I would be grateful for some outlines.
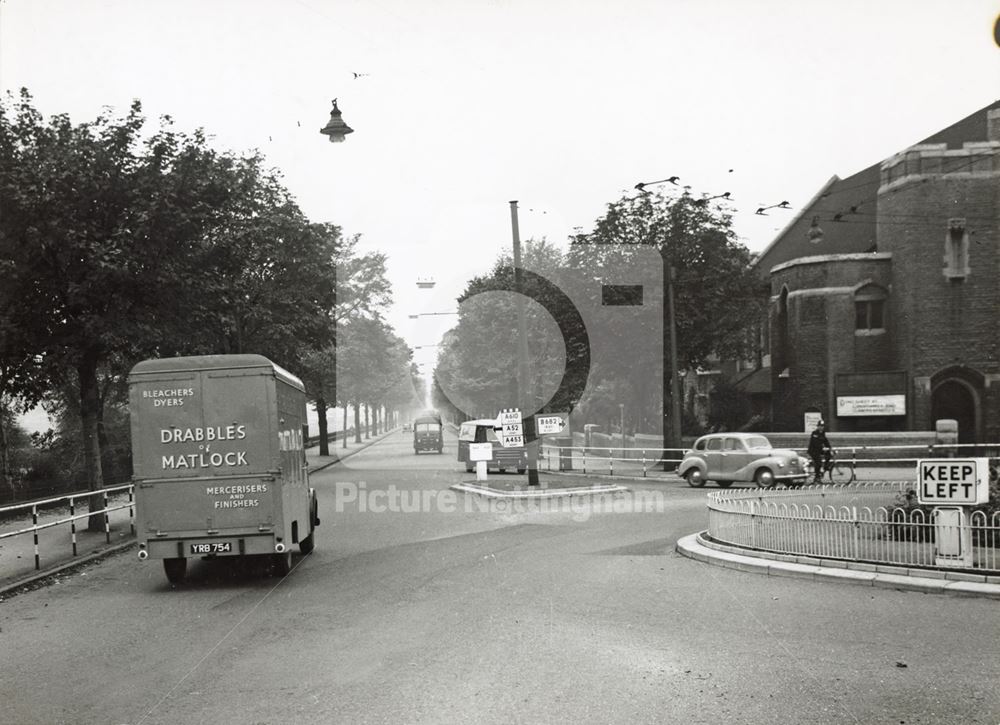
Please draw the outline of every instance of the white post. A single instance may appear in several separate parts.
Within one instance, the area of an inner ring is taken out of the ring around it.
[[[476,462],[476,481],[487,481],[487,469],[488,465],[486,461],[481,460]]]
[[[971,530],[968,524],[968,516],[966,507],[936,507],[933,511],[933,518],[935,526],[935,566],[942,567],[973,567],[973,554],[971,538]]]

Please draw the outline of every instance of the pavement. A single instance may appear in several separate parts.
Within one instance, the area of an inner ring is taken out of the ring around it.
[[[112,498],[107,531],[91,532],[87,530],[87,511],[85,499],[78,503],[75,533],[68,506],[38,512],[38,524],[52,524],[37,533],[37,545],[31,532],[32,520],[30,509],[23,516],[0,521],[0,534],[21,531],[28,532],[0,540],[0,601],[8,592],[41,584],[50,577],[62,576],[84,565],[132,547],[136,541],[133,526],[134,508],[126,497]],[[319,446],[307,448],[306,455],[310,471],[314,473],[336,464],[398,430],[398,428],[357,443],[350,437],[345,448],[342,441],[330,442],[330,456],[319,456]]]

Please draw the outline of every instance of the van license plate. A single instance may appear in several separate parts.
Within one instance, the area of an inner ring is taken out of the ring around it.
[[[211,543],[203,543],[191,544],[191,554],[207,554],[228,553],[232,551],[232,542],[213,542]]]

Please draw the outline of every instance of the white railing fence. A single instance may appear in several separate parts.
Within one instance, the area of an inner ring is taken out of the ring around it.
[[[584,473],[605,473],[616,476],[616,461],[619,475],[640,473],[644,477],[657,466],[667,465],[668,470],[676,467],[681,461],[687,449],[679,448],[634,448],[579,446],[560,446],[543,442],[540,447],[540,466],[546,470],[557,471],[575,470]]]
[[[135,519],[133,485],[129,483],[105,488],[99,491],[78,492],[54,497],[0,507],[0,519],[12,517],[21,517],[27,514],[31,516],[31,526],[0,532],[0,541],[17,536],[32,534],[34,544],[34,562],[36,571],[41,568],[41,558],[39,532],[59,526],[70,526],[70,542],[73,557],[78,556],[77,521],[96,515],[102,515],[106,542],[111,544],[110,514],[115,511],[127,509],[129,518],[130,534],[135,535]],[[88,499],[93,496],[102,497],[102,508],[78,513],[79,499]],[[40,512],[44,513],[54,508],[59,510],[54,519],[46,515],[45,521],[40,522]],[[112,498],[123,500],[113,502]]]
[[[690,449],[683,448],[564,446],[542,440],[539,453],[540,467],[550,471],[574,471],[615,475],[639,475],[646,478],[652,470],[672,470],[679,464]],[[917,461],[923,458],[938,458],[962,456],[989,457],[994,480],[1000,461],[1000,444],[936,444],[932,445],[897,445],[836,447],[836,459],[856,474],[858,468],[912,468],[915,476]],[[794,449],[802,455],[806,457],[805,449]]]
[[[939,553],[937,538],[970,542],[972,551],[972,568],[980,572],[1000,572],[1000,512],[973,511],[964,524],[947,526],[935,521],[928,507],[916,507],[910,481],[884,481],[842,486],[822,486],[791,490],[787,489],[713,492],[709,494],[709,534],[713,540],[772,553],[904,566],[934,567]]]

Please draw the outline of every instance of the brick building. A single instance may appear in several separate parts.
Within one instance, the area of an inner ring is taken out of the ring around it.
[[[770,279],[771,299],[768,327],[772,423],[774,430],[803,430],[804,413],[820,412],[834,431],[898,430],[933,430],[937,418],[957,419],[961,442],[1000,441],[1000,104],[999,100],[914,145],[847,178],[832,177],[759,257],[755,266]]]

